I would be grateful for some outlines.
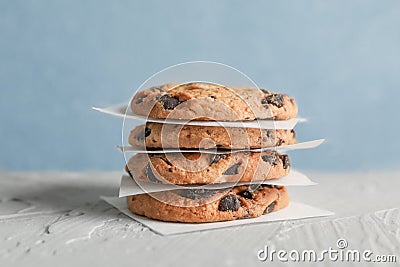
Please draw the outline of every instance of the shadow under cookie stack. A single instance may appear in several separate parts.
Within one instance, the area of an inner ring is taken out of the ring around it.
[[[177,189],[152,193],[137,194],[127,197],[128,208],[132,213],[163,221],[197,223],[224,221],[257,217],[286,208],[289,204],[289,197],[285,186],[272,185],[268,182],[288,175],[291,168],[288,156],[277,152],[276,148],[297,143],[293,129],[265,129],[257,126],[257,120],[290,120],[297,116],[297,105],[293,98],[286,95],[255,88],[233,87],[204,83],[175,84],[167,84],[138,92],[133,98],[130,107],[133,113],[153,120],[130,131],[129,145],[136,148],[144,147],[146,150],[127,159],[126,172],[139,184],[170,184]],[[153,121],[162,118],[164,123]],[[219,185],[218,189],[206,186]],[[250,128],[248,122],[254,122]]]

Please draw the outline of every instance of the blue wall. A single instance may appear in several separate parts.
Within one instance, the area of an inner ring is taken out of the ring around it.
[[[297,127],[299,140],[326,137],[329,141],[319,149],[293,152],[293,161],[298,168],[324,170],[360,170],[396,168],[400,162],[397,154],[400,148],[399,136],[400,62],[400,1],[246,1],[199,1],[30,1],[2,0],[0,4],[0,170],[110,170],[123,169],[123,157],[114,147],[120,140],[122,120],[90,111],[92,105],[103,106],[127,100],[138,86],[152,74],[170,65],[191,60],[208,60],[221,62],[238,68],[264,87],[286,92],[295,97],[300,105],[300,115],[310,118],[310,122]]]

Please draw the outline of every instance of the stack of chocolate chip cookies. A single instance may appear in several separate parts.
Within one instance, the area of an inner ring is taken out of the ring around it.
[[[291,171],[289,157],[278,153],[274,148],[297,143],[293,129],[265,129],[257,127],[246,127],[244,122],[263,120],[289,120],[297,116],[297,105],[293,98],[286,95],[255,88],[226,86],[199,82],[184,84],[167,84],[138,92],[133,98],[130,106],[133,113],[155,119],[163,119],[162,123],[158,122],[148,122],[131,130],[129,138],[129,145],[137,147],[145,147],[147,151],[133,156],[127,161],[126,170],[137,183],[162,183],[176,185],[176,189],[154,193],[136,195],[127,197],[128,206],[131,212],[157,220],[195,223],[223,221],[257,217],[286,207],[289,203],[289,197],[285,187],[269,185],[267,181],[285,176]],[[231,184],[241,182],[240,186],[213,189],[205,188],[204,185],[227,183]],[[230,127],[218,126],[219,122],[230,122]],[[210,126],[205,122],[216,122],[217,126]]]

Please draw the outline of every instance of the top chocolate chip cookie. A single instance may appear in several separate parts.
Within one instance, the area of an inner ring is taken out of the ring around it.
[[[135,114],[155,118],[166,119],[199,120],[238,121],[247,121],[259,119],[268,119],[285,120],[293,118],[297,115],[298,109],[295,100],[287,95],[249,87],[229,87],[221,85],[206,83],[189,83],[180,85],[170,84],[166,84],[159,87],[154,87],[137,93],[133,98],[131,102],[131,109]]]

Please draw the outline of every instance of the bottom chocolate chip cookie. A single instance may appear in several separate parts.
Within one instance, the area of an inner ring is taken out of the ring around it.
[[[264,214],[279,210],[289,205],[289,197],[286,188],[282,186],[260,185],[252,185],[250,186],[239,186],[231,189],[219,190],[189,189],[183,189],[153,193],[151,195],[145,194],[136,195],[127,197],[127,202],[129,210],[136,214],[145,216],[149,218],[164,221],[194,223],[199,223],[223,221],[258,217]]]

